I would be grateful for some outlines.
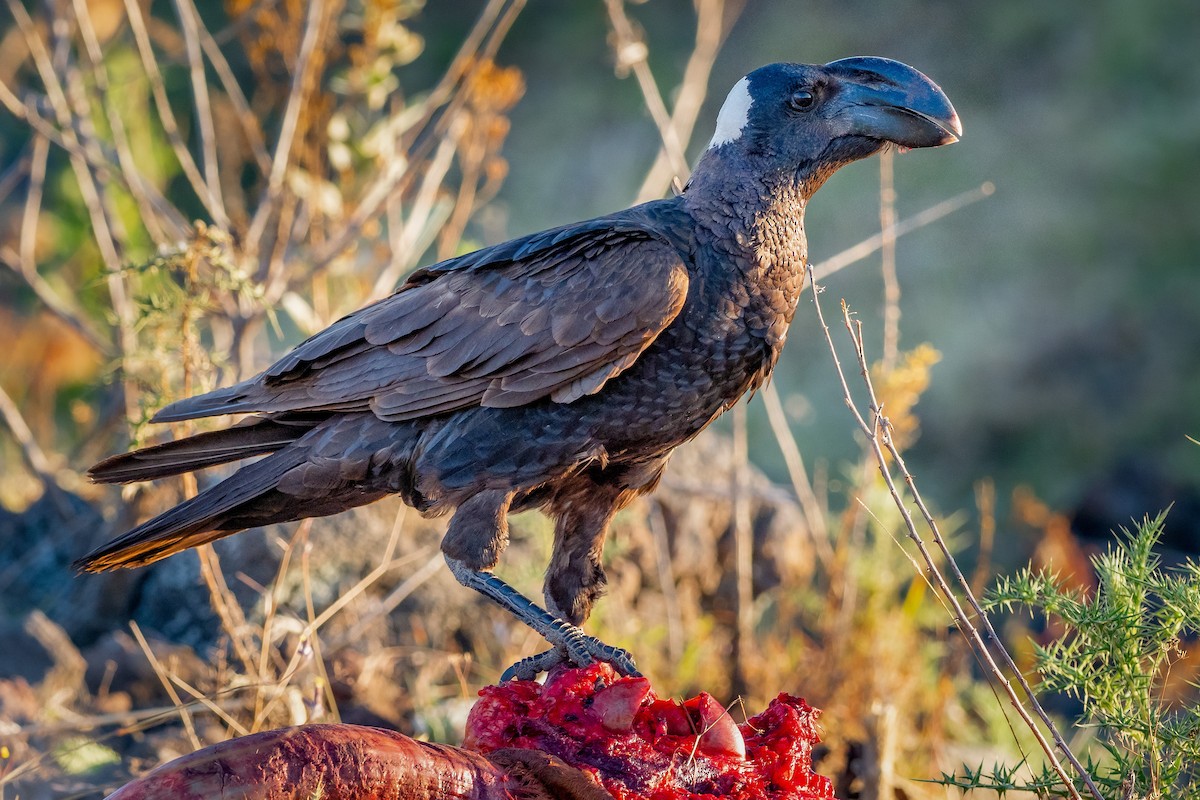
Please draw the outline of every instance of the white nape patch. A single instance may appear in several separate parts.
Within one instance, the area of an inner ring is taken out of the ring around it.
[[[749,112],[753,101],[749,91],[749,77],[743,77],[731,89],[718,114],[714,135],[708,146],[709,149],[734,141],[740,137],[749,118]]]

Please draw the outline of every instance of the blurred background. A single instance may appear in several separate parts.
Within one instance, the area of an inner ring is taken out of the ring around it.
[[[253,373],[309,333],[386,291],[414,267],[535,230],[602,214],[668,192],[673,173],[653,111],[656,94],[694,164],[728,88],[750,69],[775,60],[822,62],[861,53],[912,63],[944,87],[965,124],[960,144],[852,164],[821,189],[806,215],[811,259],[821,263],[879,232],[882,213],[902,220],[966,192],[974,201],[896,241],[901,374],[890,409],[908,425],[907,463],[963,556],[983,577],[1053,552],[1069,567],[1112,530],[1173,505],[1165,537],[1180,554],[1200,549],[1200,425],[1200,19],[1189,2],[774,2],[733,0],[385,2],[10,0],[0,14],[0,437],[0,635],[0,717],[25,732],[0,772],[38,768],[75,796],[154,763],[165,749],[105,739],[100,752],[70,743],[109,772],[74,771],[70,756],[51,758],[65,734],[45,720],[47,669],[71,687],[58,706],[90,719],[188,703],[170,694],[172,668],[208,693],[228,690],[239,648],[273,656],[245,659],[241,686],[291,683],[301,656],[314,673],[290,701],[257,700],[237,726],[219,717],[209,731],[163,722],[178,749],[279,720],[324,718],[304,708],[355,707],[392,726],[453,738],[454,704],[533,644],[495,615],[482,633],[465,598],[435,570],[437,527],[385,504],[363,516],[235,538],[221,552],[226,571],[189,553],[152,570],[106,578],[70,578],[70,559],[196,488],[193,484],[103,492],[80,476],[98,458],[162,434],[143,423],[165,401]],[[774,382],[790,433],[771,425],[762,398],[748,403],[744,469],[730,418],[679,460],[663,499],[630,509],[613,548],[614,596],[595,622],[602,633],[662,645],[644,661],[663,693],[698,688],[762,698],[787,688],[826,708],[831,772],[892,747],[918,776],[958,754],[933,709],[957,708],[985,743],[996,723],[952,668],[965,662],[894,540],[899,524],[870,475],[810,303],[802,301]],[[884,351],[885,282],[876,252],[826,279],[826,315],[844,297],[864,324],[870,361]],[[741,619],[731,560],[741,496],[761,558],[754,566],[752,619]],[[548,534],[538,517],[519,522],[512,576],[536,593]],[[322,659],[311,655],[312,620],[342,597],[351,611]],[[901,718],[918,743],[898,744],[873,701],[903,687]],[[852,676],[848,663],[902,663],[915,646],[929,655],[897,678]],[[745,636],[758,634],[777,671],[744,663]],[[870,791],[847,776],[840,796],[879,796],[878,768]],[[663,629],[623,629],[624,617],[671,620]],[[790,441],[808,469],[803,483],[785,461]],[[148,668],[156,647],[176,654],[175,667]],[[881,200],[881,178],[895,182],[895,206]],[[273,610],[291,605],[294,621],[281,628]],[[858,569],[844,556],[874,542]],[[359,544],[331,554],[336,536]],[[129,638],[131,618],[150,638]]]

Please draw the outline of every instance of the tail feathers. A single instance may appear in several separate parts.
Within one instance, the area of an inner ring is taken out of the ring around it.
[[[252,418],[238,425],[224,430],[203,433],[124,454],[115,455],[96,464],[88,472],[90,479],[99,483],[126,483],[148,480],[170,476],[276,451],[293,442],[314,426],[315,421],[283,422],[265,418]]]
[[[236,385],[172,403],[159,410],[149,421],[156,423],[176,422],[200,418],[233,414],[255,413],[327,415],[332,412],[343,411],[361,411],[367,409],[367,401],[361,398],[353,398],[339,402],[315,399],[302,388],[286,392],[273,393],[265,390],[253,381],[246,381]]]
[[[240,530],[244,525],[226,526],[229,520],[245,517],[246,507],[275,488],[284,474],[305,461],[308,455],[307,448],[291,447],[245,467],[223,481],[93,551],[77,561],[73,566],[80,571],[99,572],[115,568],[142,566],[182,550],[212,541]]]
[[[175,422],[204,417],[238,413],[260,410],[254,407],[255,403],[246,401],[246,393],[252,381],[245,381],[238,384],[174,402],[161,409],[150,420],[156,423]]]

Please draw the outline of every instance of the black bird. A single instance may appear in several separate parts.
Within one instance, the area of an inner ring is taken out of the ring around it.
[[[922,73],[888,58],[852,57],[823,65],[771,64],[738,81],[718,114],[715,135],[681,194],[594,219],[526,236],[418,270],[393,295],[338,320],[250,380],[166,406],[153,421],[170,422],[224,414],[253,414],[238,425],[108,458],[89,471],[97,482],[122,483],[164,477],[254,456],[267,456],[79,560],[86,571],[138,566],[245,528],[336,513],[395,493],[427,516],[454,511],[441,546],[454,577],[500,604],[544,636],[554,647],[511,668],[506,675],[530,676],[564,659],[582,665],[598,658],[636,675],[631,656],[580,631],[605,584],[600,555],[613,514],[658,483],[671,452],[768,379],[780,353],[800,295],[807,249],[802,219],[807,201],[833,172],[886,146],[929,147],[952,143],[962,134],[957,114],[943,92]],[[491,574],[508,540],[507,514],[539,507],[557,522],[542,609]]]

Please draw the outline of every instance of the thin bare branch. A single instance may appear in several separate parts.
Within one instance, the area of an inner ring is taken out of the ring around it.
[[[310,639],[316,636],[324,625],[386,573],[405,561],[392,559],[397,541],[394,533],[379,564],[352,587],[343,593],[320,614],[310,619],[299,635],[300,643],[280,676],[275,682],[275,695],[262,710],[262,718],[265,719],[284,695],[284,691],[296,674],[303,661],[311,655]]]
[[[280,603],[280,597],[286,575],[298,542],[306,541],[311,524],[311,518],[295,528],[285,546],[270,589],[259,592],[266,602],[266,609],[261,627],[259,660],[255,677],[255,690],[251,728],[256,730],[263,721],[263,707],[265,692],[269,685],[268,668],[270,663],[274,638],[273,629]]]
[[[996,524],[995,486],[991,479],[983,479],[976,483],[975,488],[976,505],[979,515],[979,546],[976,566],[970,584],[975,595],[982,594],[986,587],[987,580],[992,570],[992,557],[995,539]]]
[[[286,257],[293,242],[292,235],[297,218],[297,213],[302,210],[303,199],[290,192],[279,196],[276,230],[271,253],[267,260],[264,296],[269,303],[273,303],[286,287],[289,276],[286,267]],[[243,371],[247,365],[242,364]]]
[[[770,424],[784,459],[787,470],[806,522],[806,527],[817,558],[827,570],[833,567],[835,558],[829,539],[828,527],[820,505],[807,474],[799,448],[788,423],[784,408],[774,382],[769,382],[761,391]]]
[[[201,45],[216,73],[228,98],[236,111],[258,166],[265,176],[271,168],[271,160],[265,144],[257,116],[251,109],[249,103],[217,41],[204,25],[192,0],[176,0],[182,5],[188,7],[196,20]],[[250,12],[243,12],[243,17],[251,17]]]
[[[313,54],[325,28],[326,6],[324,0],[314,0],[309,5],[304,31],[293,75],[292,82],[273,156],[266,187],[252,218],[247,235],[247,250],[252,258],[257,257],[268,220],[276,214],[288,167],[291,163],[293,146],[300,116],[308,95],[315,84],[311,70],[315,63]]]
[[[190,80],[192,85],[193,102],[200,139],[204,178],[208,195],[211,199],[214,222],[222,229],[229,230],[229,221],[225,206],[219,174],[215,127],[198,30],[198,16],[194,7],[183,0],[175,0],[176,11],[184,38]]]
[[[23,148],[20,156],[15,159],[8,166],[0,176],[0,204],[2,204],[16,187],[21,184],[28,174],[31,165],[33,146],[31,142]]]
[[[430,121],[437,110],[452,100],[460,83],[469,73],[472,65],[487,57],[489,51],[494,53],[494,47],[489,46],[489,42],[499,43],[524,5],[524,0],[491,0],[483,10],[446,71],[424,103],[425,111],[423,119],[415,126],[420,130]]]
[[[749,687],[748,665],[754,648],[753,583],[754,555],[754,535],[752,523],[750,498],[745,489],[749,482],[749,465],[746,402],[740,402],[733,408],[733,467],[731,477],[736,599],[736,613],[733,642],[734,658],[731,692],[736,696],[745,696]]]
[[[623,0],[604,0],[614,35],[613,45],[619,73],[627,70],[633,73],[642,92],[645,104],[659,132],[670,169],[681,179],[686,178],[689,172],[683,142],[671,118],[647,60],[648,47],[636,32],[625,13]]]
[[[256,0],[245,6],[240,14],[222,29],[213,35],[213,42],[219,45],[227,44],[245,30],[254,25],[258,15],[271,11],[279,5],[280,0]]]
[[[1026,699],[1053,738],[1055,743],[1097,800],[1103,799],[1085,768],[1076,758],[1005,649],[961,574],[933,518],[920,498],[911,474],[907,470],[890,436],[889,424],[878,403],[870,377],[861,332],[851,320],[849,309],[843,301],[843,320],[852,340],[861,375],[866,384],[873,418],[869,423],[856,405],[820,304],[820,290],[810,265],[808,276],[818,321],[831,354],[843,393],[843,399],[866,440],[893,501],[901,515],[909,538],[920,552],[926,573],[953,611],[954,621],[994,679],[1004,690],[1018,714],[1036,738],[1052,767],[1074,799],[1083,800],[1055,752],[1055,746],[1048,741],[1009,679],[997,664],[988,643],[995,647],[1020,684]],[[891,474],[885,449],[891,455],[932,535],[955,574],[955,579],[974,610],[976,619],[985,627],[987,641],[964,610],[957,595],[929,551]]]
[[[197,734],[191,714],[190,704],[184,703],[178,693],[165,668],[154,653],[135,620],[130,620],[130,627],[138,643],[156,675],[173,703],[182,722],[189,740],[194,750],[200,749],[202,745]]]
[[[706,480],[687,480],[669,473],[664,477],[661,485],[673,491],[699,497],[719,499],[723,501],[732,501],[734,494],[728,484],[721,482],[714,483]],[[751,484],[745,487],[746,494],[754,499],[769,503],[789,505],[795,502],[794,495],[783,488],[772,484],[765,486],[756,486]]]
[[[113,138],[113,146],[125,184],[138,206],[143,224],[156,242],[173,242],[182,237],[187,229],[187,223],[174,207],[146,180],[137,166],[124,123],[116,104],[110,101],[108,77],[100,44],[93,25],[86,0],[73,0],[75,15],[85,47],[84,51],[89,63],[100,106],[104,110]],[[170,226],[169,232],[164,226]]]
[[[81,145],[73,139],[69,139],[61,130],[43,116],[34,104],[20,99],[4,82],[0,80],[0,101],[9,112],[32,127],[37,133],[49,139],[73,157],[90,159],[90,155],[84,151]],[[97,169],[102,178],[109,179],[113,178],[112,163],[92,164],[93,168]]]
[[[679,663],[683,656],[684,644],[684,629],[678,594],[676,577],[669,544],[666,522],[661,503],[651,497],[647,504],[648,509],[647,522],[654,544],[656,569],[664,602],[666,618],[668,655],[671,663]]]
[[[424,178],[401,231],[392,241],[392,261],[379,275],[367,300],[371,302],[383,298],[392,292],[399,278],[409,270],[420,255],[415,246],[420,234],[426,227],[433,211],[439,189],[452,163],[457,147],[457,136],[450,135],[442,139],[435,155],[425,171]]]
[[[405,159],[394,158],[386,163],[379,176],[364,191],[361,199],[342,227],[313,258],[313,273],[321,271],[358,238],[365,223],[375,218],[392,198],[406,191],[414,177],[411,166],[422,162],[458,117],[465,99],[465,92],[455,92],[456,87],[468,80],[474,69],[492,59],[508,31],[525,4],[524,0],[491,0],[440,82],[424,103],[424,110],[419,121],[411,125],[412,137]]]
[[[471,130],[456,137],[459,141],[458,156],[459,172],[458,187],[453,198],[453,206],[438,234],[439,244],[436,257],[439,261],[452,256],[471,216],[478,206],[477,195],[488,149],[484,137],[479,130]]]
[[[685,150],[694,132],[695,125],[707,94],[712,67],[728,32],[741,12],[744,3],[727,4],[725,0],[693,0],[697,18],[695,42],[687,63],[671,115],[671,125]],[[668,190],[674,177],[685,181],[687,176],[677,174],[672,166],[673,162],[665,149],[660,149],[637,194],[636,202],[640,203],[660,197]]]
[[[879,408],[866,364],[859,335],[857,349],[862,370],[876,418],[877,441],[882,441],[904,480],[910,494],[934,540],[950,568],[954,578],[983,630],[982,636],[968,620],[954,595],[937,569],[934,574],[940,582],[939,587],[952,603],[957,616],[967,622],[968,631],[988,656],[988,665],[998,677],[1003,675],[987,651],[986,642],[992,642],[1005,666],[1016,679],[1034,711],[1050,732],[1058,748],[1065,756],[1097,800],[1103,799],[1087,771],[1074,755],[1065,739],[1038,700],[1034,691],[1001,641],[988,616],[977,600],[969,582],[961,571],[937,525],[916,487],[915,482],[890,434],[890,424]],[[1051,749],[1046,753],[1075,797],[1079,793],[1058,765]],[[910,537],[923,547],[923,543],[909,517],[906,521]],[[899,493],[889,479],[889,488],[894,500],[899,501]],[[1031,721],[1022,715],[1041,743],[1040,733]],[[885,471],[883,456],[876,446],[876,457]],[[933,564],[927,553],[923,553],[926,564]]]
[[[29,186],[23,211],[18,248],[21,272],[28,276],[36,273],[35,249],[37,242],[38,223],[40,218],[49,149],[49,140],[39,136],[34,139],[29,172]]]
[[[196,547],[199,558],[202,578],[209,592],[211,606],[221,621],[223,629],[228,636],[232,647],[247,674],[255,675],[255,662],[245,635],[246,621],[242,610],[235,597],[228,587],[218,556],[210,543]],[[189,494],[195,494],[194,489]]]
[[[831,275],[869,256],[880,249],[886,237],[898,238],[928,225],[950,214],[958,211],[978,201],[991,196],[995,190],[994,184],[988,181],[973,189],[962,192],[896,224],[891,228],[881,232],[811,267],[811,270],[817,281],[823,281]]]
[[[147,730],[153,727],[173,721],[179,713],[179,707],[171,705],[95,714],[77,715],[68,720],[55,719],[54,721],[22,726],[22,733],[31,737],[38,736],[49,736],[65,732],[93,731],[98,728],[116,725],[122,726],[115,731],[95,738],[96,742],[108,738]],[[10,772],[0,777],[0,787],[4,786],[14,774]],[[193,711],[204,709],[200,703],[186,703],[186,707]],[[221,707],[227,711],[237,707],[232,703]]]
[[[168,98],[165,85],[138,0],[124,0],[128,19],[144,70],[149,80],[155,105],[161,124],[181,169],[192,188],[210,214],[216,219],[216,198],[211,196],[208,186],[200,172],[180,132],[178,124]]]
[[[46,88],[48,97],[64,137],[74,145],[71,159],[90,215],[94,226],[97,243],[110,270],[119,270],[120,260],[107,216],[102,204],[95,177],[91,172],[90,161],[84,154],[90,149],[80,139],[71,105],[52,59],[26,10],[17,0],[7,0],[10,11],[22,34],[36,68]]]
[[[113,347],[95,329],[79,310],[65,301],[38,272],[35,249],[37,242],[37,221],[41,217],[43,189],[46,184],[46,164],[49,153],[50,139],[39,136],[34,138],[29,164],[29,191],[25,197],[25,205],[20,224],[20,237],[16,256],[7,247],[0,248],[0,261],[19,275],[48,310],[83,336],[86,341],[103,354],[110,355]]]
[[[307,640],[312,654],[310,665],[317,674],[317,690],[323,690],[323,699],[332,715],[334,722],[340,722],[336,701],[325,665],[325,659],[321,640],[319,636],[312,636]],[[301,551],[301,579],[307,619],[310,625],[315,618],[315,604],[312,593],[310,563],[311,547],[306,544]],[[325,716],[323,707],[314,698],[304,702],[305,717],[303,722],[319,720]]]
[[[31,102],[22,100],[6,85],[0,80],[0,104],[16,117],[30,126],[35,132],[63,150],[71,157],[81,159],[93,170],[98,180],[105,183],[116,183],[128,188],[128,182],[117,163],[115,154],[103,151],[93,152],[85,148],[74,136],[70,136],[41,114],[37,106]],[[175,219],[182,220],[178,213],[153,186],[146,185],[146,190],[160,214],[173,215]]]
[[[887,147],[880,154],[879,162],[880,172],[880,205],[881,269],[884,292],[883,323],[884,331],[882,357],[883,368],[888,371],[895,368],[899,354],[900,290],[896,265],[896,192],[894,186],[894,170],[895,148]]]
[[[104,183],[97,169],[91,165],[102,160],[93,136],[81,142],[85,126],[91,123],[85,118],[79,118],[68,100],[57,69],[28,14],[18,0],[6,0],[9,8],[21,31],[43,84],[65,141],[69,142],[70,162],[92,225],[92,233],[107,270],[106,282],[111,306],[117,320],[118,340],[121,354],[132,353],[136,342],[133,326],[133,308],[122,272],[122,257],[110,211],[100,190]],[[134,387],[124,380],[122,388],[127,420],[134,417]],[[74,99],[80,105],[85,104],[76,70],[67,70],[69,79],[75,84]],[[56,25],[60,44],[66,41],[64,24]],[[65,45],[60,52],[68,52]]]
[[[354,626],[331,645],[330,649],[335,650],[349,642],[356,641],[366,629],[367,625],[379,617],[387,615],[425,583],[444,569],[445,559],[439,550],[428,558],[425,563],[403,581],[367,613],[355,622]]]
[[[22,278],[49,312],[80,334],[87,343],[103,355],[111,357],[114,353],[112,344],[100,334],[79,310],[63,299],[41,275],[35,271],[26,270],[19,256],[8,247],[0,247],[0,263],[12,270],[15,274]]]
[[[247,736],[250,732],[243,726],[228,712],[182,678],[174,673],[168,677],[177,686],[186,692],[198,703],[222,720],[235,733],[239,736]]]
[[[6,391],[0,386],[0,414],[20,448],[27,464],[44,486],[55,485],[52,465],[33,435],[17,405]]]

